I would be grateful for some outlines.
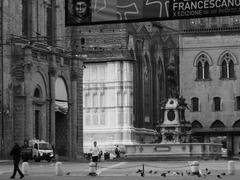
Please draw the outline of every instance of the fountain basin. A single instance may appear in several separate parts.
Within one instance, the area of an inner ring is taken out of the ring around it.
[[[154,158],[152,159],[158,158],[167,158],[170,160],[172,157],[173,159],[180,158],[204,158],[213,159],[220,158],[221,156],[221,150],[222,144],[210,143],[162,143],[160,144],[143,144],[127,145],[125,146],[126,150],[126,158]]]

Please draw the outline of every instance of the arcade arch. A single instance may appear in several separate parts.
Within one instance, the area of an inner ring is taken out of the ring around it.
[[[57,77],[55,83],[55,146],[56,152],[57,152],[59,156],[67,156],[69,150],[68,148],[70,147],[69,140],[69,128],[68,101],[68,95],[67,86],[65,82],[63,77]]]
[[[35,73],[32,78],[34,80],[32,86],[33,107],[32,112],[33,113],[32,115],[33,117],[31,122],[31,126],[30,130],[32,135],[29,136],[32,137],[36,139],[40,139],[44,140],[47,139],[48,120],[47,113],[47,106],[46,102],[47,98],[47,90],[46,81],[42,73],[38,71],[38,72]]]

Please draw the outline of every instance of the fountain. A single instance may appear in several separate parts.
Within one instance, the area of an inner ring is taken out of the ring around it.
[[[162,108],[163,114],[163,123],[159,126],[162,139],[161,143],[153,143],[126,145],[126,158],[152,158],[156,159],[161,158],[193,158],[193,157],[198,158],[213,158],[215,159],[221,157],[221,149],[222,145],[214,143],[191,143],[191,125],[185,119],[185,109],[188,108],[184,98],[180,97],[179,99],[173,98],[169,98]]]

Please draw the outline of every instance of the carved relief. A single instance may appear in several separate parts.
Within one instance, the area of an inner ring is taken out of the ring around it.
[[[24,84],[22,83],[20,83],[13,86],[13,91],[14,95],[24,95]]]
[[[14,66],[12,68],[12,73],[13,77],[18,81],[22,81],[20,82],[24,81],[24,63],[22,60],[14,64]]]
[[[14,110],[17,111],[23,111],[23,105],[19,105],[21,104],[17,105],[14,105]]]

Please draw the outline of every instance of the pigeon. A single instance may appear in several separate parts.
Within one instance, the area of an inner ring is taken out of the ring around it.
[[[223,178],[219,175],[217,175],[217,178]]]
[[[177,175],[177,172],[174,172],[171,174],[176,175]]]
[[[210,175],[212,173],[209,171],[208,170],[207,175]]]
[[[188,176],[191,175],[191,172],[187,171],[186,172],[186,173]]]
[[[225,173],[221,173],[222,176],[225,176],[227,174]]]
[[[199,173],[195,174],[199,177],[201,177],[201,174]]]
[[[162,177],[166,177],[166,173],[162,173],[161,175]]]
[[[66,175],[70,175],[70,172],[67,172]]]
[[[152,173],[152,170],[150,170],[149,173]]]
[[[142,172],[139,168],[138,171],[135,173],[141,173]]]

